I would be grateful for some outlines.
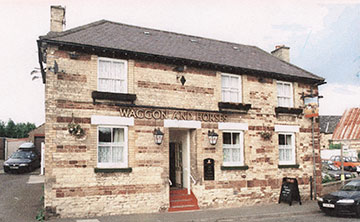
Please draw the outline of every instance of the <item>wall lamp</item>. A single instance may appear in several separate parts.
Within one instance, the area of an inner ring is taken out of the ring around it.
[[[157,128],[157,130],[155,127],[153,134],[154,136],[154,140],[157,145],[160,145],[162,142],[164,134],[160,129],[161,128]]]
[[[218,135],[214,130],[210,131],[209,129],[208,133],[209,143],[212,145],[216,145],[218,137]]]

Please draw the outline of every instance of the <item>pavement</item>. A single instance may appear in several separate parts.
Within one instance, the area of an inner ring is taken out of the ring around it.
[[[250,206],[238,208],[203,210],[181,212],[142,214],[107,216],[91,218],[53,218],[48,221],[52,222],[139,222],[169,222],[167,221],[176,222],[224,222],[247,221],[254,221],[271,219],[275,219],[281,217],[285,217],[305,215],[315,215],[322,214],[318,206],[316,201],[309,201],[302,202],[300,206],[298,202],[293,202],[292,206],[286,203]]]

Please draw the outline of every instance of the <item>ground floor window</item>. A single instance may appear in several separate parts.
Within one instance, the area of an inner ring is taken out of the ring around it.
[[[98,126],[98,148],[97,163],[98,167],[117,168],[124,168],[128,167],[128,157],[127,152],[128,154],[127,139],[127,127],[120,127]]]
[[[280,133],[278,134],[279,154],[279,165],[291,164],[295,164],[295,137],[294,133]]]
[[[242,166],[244,165],[244,161],[243,154],[244,153],[243,148],[243,132],[241,131],[227,131],[223,132],[223,165],[226,166]]]

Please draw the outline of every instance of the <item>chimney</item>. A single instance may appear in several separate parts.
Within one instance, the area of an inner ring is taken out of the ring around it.
[[[271,54],[284,61],[289,63],[290,61],[290,57],[289,53],[290,47],[288,47],[284,45],[277,45],[276,47],[275,45],[275,50],[272,51]]]
[[[51,10],[50,29],[51,32],[61,32],[63,31],[63,27],[65,24],[65,7],[63,7],[59,5],[60,6],[51,6]]]

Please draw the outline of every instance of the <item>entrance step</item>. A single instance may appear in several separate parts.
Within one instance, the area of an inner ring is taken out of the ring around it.
[[[171,190],[170,193],[170,208],[167,210],[170,212],[179,211],[196,210],[200,209],[198,205],[198,201],[192,191],[189,195],[187,192],[187,189],[178,189],[176,190]]]

